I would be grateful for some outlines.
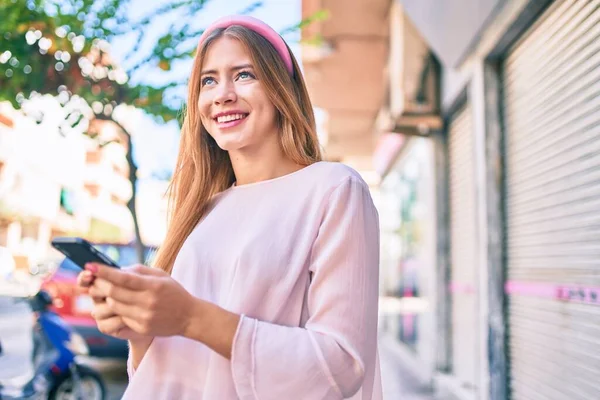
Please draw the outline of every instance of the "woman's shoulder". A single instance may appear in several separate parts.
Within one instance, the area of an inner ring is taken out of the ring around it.
[[[337,187],[346,183],[356,183],[363,186],[368,190],[368,185],[360,174],[356,170],[345,164],[338,162],[323,161],[316,164],[312,170],[311,180],[318,183],[322,186],[329,189],[334,189]]]
[[[353,207],[365,207],[374,211],[373,215],[377,215],[377,211],[372,198],[370,188],[359,172],[352,168],[342,163],[336,162],[321,162],[312,172],[316,188],[313,200],[320,202],[324,210],[338,207],[352,211]]]

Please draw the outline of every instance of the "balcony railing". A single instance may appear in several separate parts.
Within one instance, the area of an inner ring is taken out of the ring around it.
[[[132,195],[132,189],[129,180],[122,175],[114,171],[114,169],[109,165],[103,163],[101,164],[87,164],[85,168],[85,183],[88,185],[94,185],[99,187],[100,191],[104,190],[108,191],[111,195],[119,199],[124,203],[130,199]]]
[[[129,211],[125,205],[115,203],[101,197],[99,198],[90,198],[88,204],[91,217],[95,219],[100,220],[119,228],[124,232],[127,233],[133,232],[133,220]]]

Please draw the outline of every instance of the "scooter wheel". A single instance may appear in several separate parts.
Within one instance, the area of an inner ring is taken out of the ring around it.
[[[106,397],[106,390],[103,379],[98,372],[84,365],[77,364],[77,368],[79,377],[79,391],[74,386],[73,376],[69,373],[56,383],[49,393],[48,400],[70,400],[74,399],[81,400],[104,400]],[[81,397],[74,397],[79,393]]]

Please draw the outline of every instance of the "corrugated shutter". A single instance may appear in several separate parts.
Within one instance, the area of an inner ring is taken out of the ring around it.
[[[504,63],[504,97],[506,136],[507,288],[509,303],[509,337],[512,399],[585,400],[600,399],[600,234],[600,1],[571,0],[555,2],[511,50]]]
[[[475,158],[472,125],[472,110],[468,104],[455,114],[449,125],[449,142],[450,205],[451,282],[450,286],[452,302],[452,373],[464,389],[475,391],[477,384],[478,317],[477,298],[476,225]]]

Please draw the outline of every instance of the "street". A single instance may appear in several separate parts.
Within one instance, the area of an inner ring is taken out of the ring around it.
[[[33,347],[32,336],[32,314],[27,304],[8,297],[0,297],[0,341],[3,351],[0,357],[0,382],[5,386],[19,385],[20,382],[29,380],[33,373],[33,366],[31,355]]]
[[[399,355],[391,338],[380,336],[379,341],[379,353],[381,365],[381,369],[383,389],[383,399],[388,400],[433,400],[434,397],[431,389],[421,382],[416,372],[407,361],[403,357]]]
[[[3,353],[0,357],[0,382],[17,385],[29,379],[32,373],[31,351],[33,347],[31,336],[32,320],[33,316],[27,304],[14,298],[0,296],[0,339],[3,349]],[[382,372],[384,399],[429,400],[433,398],[429,390],[421,385],[415,373],[401,356],[394,350],[394,344],[386,337],[380,338],[379,350]],[[117,400],[121,398],[127,385],[127,375],[125,362],[121,360],[109,360],[89,358],[82,358],[81,361],[100,372],[104,378],[108,392],[106,400]]]
[[[101,373],[105,380],[107,391],[107,396],[106,400],[120,400],[124,392],[127,385],[127,375],[125,362],[120,360],[109,360],[87,359],[83,361]]]
[[[32,313],[28,305],[23,301],[16,300],[16,298],[0,296],[0,341],[3,350],[0,356],[0,382],[6,386],[19,386],[31,378],[33,371],[33,367],[31,353],[33,348],[32,335]],[[107,400],[117,400],[121,398],[127,383],[127,375],[124,361],[118,360],[98,360],[87,358],[81,361],[99,371],[104,377],[108,392]]]

